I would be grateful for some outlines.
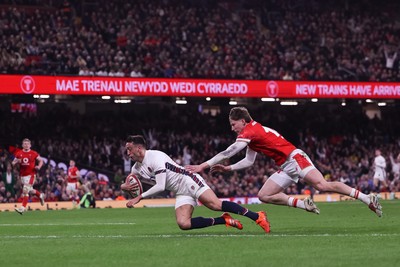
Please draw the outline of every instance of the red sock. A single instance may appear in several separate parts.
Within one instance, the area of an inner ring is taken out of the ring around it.
[[[288,202],[288,206],[297,207],[298,198],[297,200],[297,198],[289,197]]]
[[[28,200],[28,196],[24,196],[23,198],[22,205],[24,207],[28,206],[27,205]]]
[[[40,192],[37,190],[36,189],[34,194],[38,197],[40,197]]]

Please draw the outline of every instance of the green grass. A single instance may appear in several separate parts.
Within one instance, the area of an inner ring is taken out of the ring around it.
[[[235,218],[240,218],[244,226],[243,231],[223,226],[218,226],[182,232],[177,226],[173,208],[106,209],[84,210],[30,211],[21,216],[14,212],[0,212],[0,265],[10,267],[15,266],[62,267],[94,266],[98,267],[121,266],[216,266],[220,267],[249,266],[352,266],[400,266],[400,201],[382,201],[384,217],[379,218],[360,202],[350,202],[318,203],[322,215],[316,215],[288,207],[268,205],[248,205],[253,211],[267,210],[272,227],[272,233],[267,235],[250,219],[234,215]],[[222,213],[210,211],[203,207],[197,207],[194,216],[218,216]]]

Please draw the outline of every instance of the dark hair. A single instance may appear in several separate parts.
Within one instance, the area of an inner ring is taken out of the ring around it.
[[[231,109],[229,116],[229,118],[233,120],[237,120],[244,119],[246,123],[249,123],[252,119],[248,111],[245,107],[235,107]]]
[[[128,143],[132,143],[136,145],[142,145],[145,149],[146,147],[146,141],[142,135],[131,135],[127,137],[126,142]]]

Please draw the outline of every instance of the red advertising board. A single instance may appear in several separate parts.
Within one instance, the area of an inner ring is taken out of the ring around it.
[[[0,93],[5,94],[60,94],[83,95],[108,95],[131,96],[161,96],[214,97],[263,97],[286,98],[365,98],[400,99],[400,83],[362,82],[289,81],[245,80],[220,80],[198,79],[169,79],[147,78],[121,78],[105,77],[37,76],[11,75],[0,75]]]

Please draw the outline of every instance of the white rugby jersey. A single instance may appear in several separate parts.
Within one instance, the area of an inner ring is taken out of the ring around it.
[[[142,162],[136,162],[132,167],[131,173],[139,176],[144,179],[155,180],[156,184],[151,188],[142,194],[143,198],[155,195],[163,191],[167,190],[177,193],[181,185],[184,186],[182,182],[186,179],[191,179],[197,183],[200,187],[204,187],[204,182],[195,175],[191,173],[186,170],[181,166],[174,162],[168,155],[161,151],[155,150],[146,150],[144,158]]]
[[[381,155],[377,156],[376,156],[374,161],[375,167],[375,173],[378,173],[385,174],[386,162],[385,158]]]

